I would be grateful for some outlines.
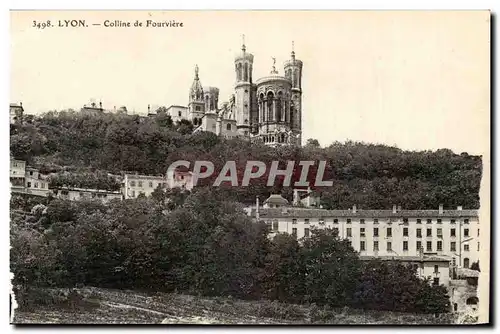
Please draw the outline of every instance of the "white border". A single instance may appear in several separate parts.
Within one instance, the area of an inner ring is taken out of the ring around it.
[[[1,98],[0,105],[4,106],[2,116],[4,120],[0,124],[0,133],[2,137],[2,153],[0,186],[2,198],[0,202],[4,237],[2,244],[3,251],[1,252],[2,266],[5,270],[1,276],[4,295],[3,301],[0,305],[0,314],[4,317],[2,333],[14,331],[14,327],[9,325],[7,295],[9,289],[9,218],[8,211],[9,185],[6,177],[9,167],[9,134],[7,119],[7,106],[9,102],[10,73],[9,69],[10,59],[9,18],[9,9],[68,9],[72,10],[85,9],[103,10],[120,9],[152,10],[157,9],[184,9],[188,10],[201,9],[238,10],[251,9],[312,9],[361,10],[399,10],[480,9],[489,9],[498,14],[500,6],[499,0],[452,1],[422,0],[390,1],[373,0],[329,1],[322,0],[294,1],[258,0],[239,2],[218,0],[176,1],[153,1],[149,0],[133,1],[80,0],[66,1],[47,0],[42,2],[34,0],[28,1],[18,1],[8,0],[1,3],[2,11],[0,17],[1,31],[0,40],[9,42],[0,44],[2,49],[1,55],[3,67],[0,94]],[[59,328],[57,332],[82,331],[88,332],[96,330],[88,327],[71,328]],[[108,328],[107,332],[136,331],[137,327],[127,328]],[[495,45],[498,45],[498,17],[495,17]],[[410,328],[381,328],[377,330],[406,331]],[[281,328],[288,331],[292,330],[297,331],[311,330],[311,328]],[[234,328],[211,328],[213,332],[229,331]],[[415,328],[420,331],[430,331],[434,332],[437,328]],[[249,330],[267,331],[274,328],[267,329],[260,327]],[[345,329],[332,327],[325,330],[345,331]],[[355,332],[365,332],[366,328],[353,328]],[[52,331],[50,327],[41,327],[37,330]],[[499,146],[495,144],[495,155],[499,155]],[[439,330],[452,332],[458,329],[449,328]],[[498,97],[499,89],[497,85],[493,94]],[[498,234],[500,229],[497,227],[495,239],[499,241]],[[498,304],[494,315],[498,320]],[[198,328],[183,328],[187,331],[193,331]],[[492,208],[497,203],[491,202]],[[495,258],[499,259],[497,250]]]

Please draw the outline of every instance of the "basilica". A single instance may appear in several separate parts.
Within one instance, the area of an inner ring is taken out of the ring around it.
[[[262,142],[269,146],[290,145],[301,145],[301,128],[302,94],[301,83],[303,62],[296,58],[292,43],[291,58],[284,63],[284,75],[280,75],[276,68],[275,58],[270,75],[254,80],[253,74],[254,55],[247,51],[244,42],[240,51],[234,58],[235,78],[234,93],[230,96],[228,101],[219,104],[219,91],[218,87],[202,86],[198,66],[195,67],[194,79],[189,92],[189,106],[171,106],[166,110],[174,120],[186,119],[191,120],[195,127],[195,131],[209,131],[228,138],[240,137]]]

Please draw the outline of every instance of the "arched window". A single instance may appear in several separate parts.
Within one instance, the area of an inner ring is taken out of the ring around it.
[[[274,94],[271,92],[270,91],[267,95],[267,113],[268,111],[267,119],[268,121],[272,121],[274,120],[273,113],[274,112],[273,108]]]
[[[226,126],[226,129],[229,131],[231,131],[231,125],[229,122]]]
[[[237,77],[238,81],[242,80],[242,64],[240,63],[238,63]]]
[[[293,78],[293,87],[298,87],[299,84],[298,79],[298,69],[294,69]]]
[[[245,63],[244,66],[244,81],[248,81],[248,63]]]
[[[281,90],[278,94],[277,100],[276,103],[276,111],[277,117],[276,121],[280,122],[282,118],[282,94]]]
[[[464,265],[463,263],[464,268],[469,268],[469,264],[470,266],[469,262],[470,262],[469,258],[464,258]]]

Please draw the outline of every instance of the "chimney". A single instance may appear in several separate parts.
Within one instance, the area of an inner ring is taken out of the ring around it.
[[[462,206],[457,206],[457,210],[460,211],[462,210]]]
[[[352,212],[353,213],[355,214],[357,211],[356,205],[353,205]]]
[[[256,219],[258,223],[260,219],[259,210],[259,198],[257,195],[256,200]]]
[[[392,210],[393,214],[397,213],[397,206],[395,205],[393,205],[393,209]]]
[[[440,204],[439,207],[439,213],[440,215],[443,214],[443,210],[444,212],[443,208],[443,204]]]

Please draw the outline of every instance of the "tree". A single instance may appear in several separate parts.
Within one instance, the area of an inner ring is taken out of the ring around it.
[[[471,271],[472,270],[480,271],[479,260],[477,261],[472,263],[470,267]]]

